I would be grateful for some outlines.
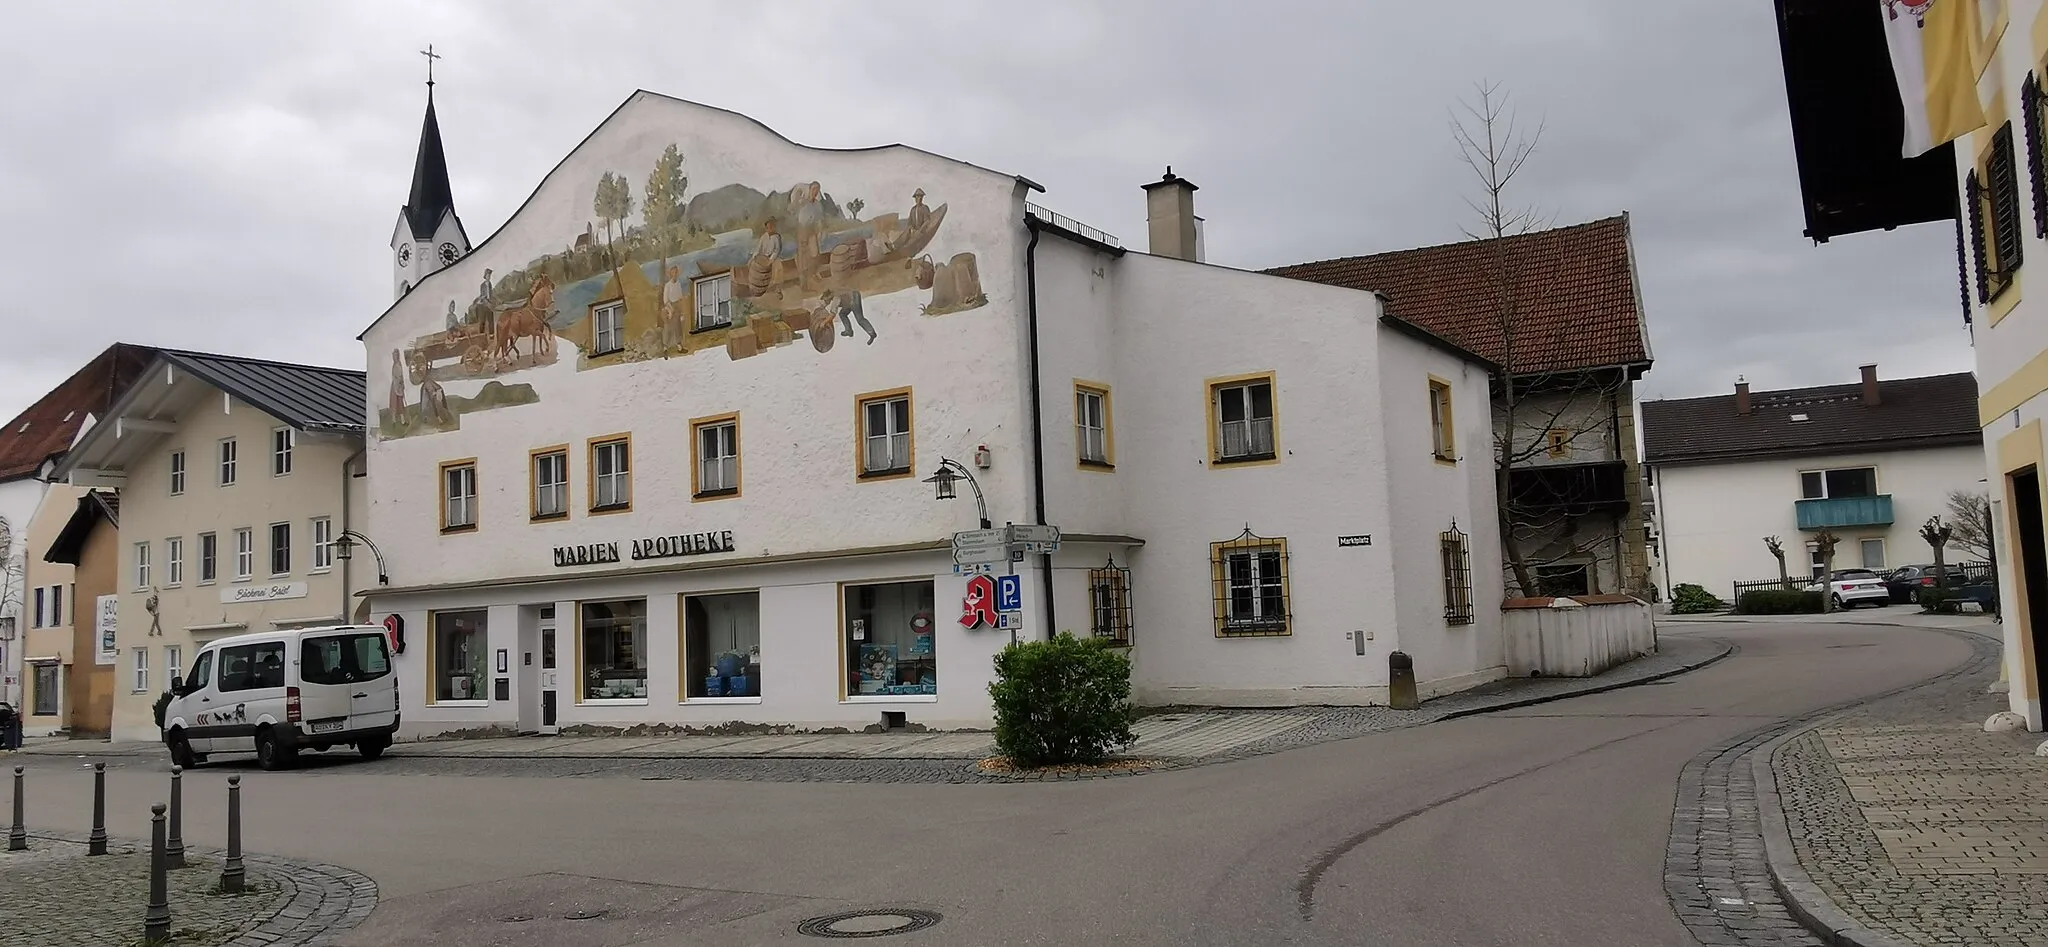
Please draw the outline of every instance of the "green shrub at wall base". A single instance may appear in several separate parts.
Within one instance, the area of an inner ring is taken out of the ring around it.
[[[1700,585],[1687,583],[1675,586],[1673,590],[1671,611],[1675,614],[1699,614],[1721,610],[1726,607],[1726,603],[1709,593]]]
[[[167,691],[159,695],[154,704],[153,708],[155,720],[159,730],[163,729],[167,713],[167,708],[172,699],[172,694]]]
[[[1131,660],[1110,638],[1078,639],[1064,631],[1050,641],[1016,643],[1004,648],[994,659],[996,678],[989,686],[995,718],[994,740],[998,750],[1019,767],[1097,762],[1134,742],[1135,709],[1131,706]]]
[[[1743,593],[1735,610],[1738,614],[1753,615],[1820,614],[1824,607],[1821,593],[1814,591],[1776,590],[1758,590]]]

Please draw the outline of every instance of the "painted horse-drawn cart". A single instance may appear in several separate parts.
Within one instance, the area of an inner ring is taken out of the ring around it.
[[[555,293],[553,282],[545,273],[536,278],[530,297],[508,305],[486,305],[482,300],[472,305],[467,319],[443,331],[418,336],[406,350],[406,365],[412,384],[419,385],[451,359],[460,367],[454,374],[464,377],[481,377],[553,361],[556,340],[550,321]],[[524,356],[519,350],[520,342],[530,343]]]

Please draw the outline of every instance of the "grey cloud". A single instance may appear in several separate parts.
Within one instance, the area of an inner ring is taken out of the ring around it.
[[[1459,240],[1471,187],[1447,131],[1452,109],[1481,77],[1505,82],[1528,119],[1546,122],[1542,149],[1515,195],[1564,224],[1630,211],[1658,365],[1643,383],[1646,397],[1724,391],[1739,372],[1763,388],[1845,381],[1867,360],[1890,376],[1967,369],[1971,359],[1957,304],[1951,228],[1941,223],[1812,246],[1804,239],[1769,6],[1576,0],[1415,4],[1325,2],[766,5],[472,3],[359,3],[253,12],[231,4],[43,5],[11,12],[0,103],[9,131],[0,147],[0,280],[15,293],[0,311],[0,417],[12,413],[115,339],[331,364],[361,364],[356,334],[389,304],[386,240],[407,183],[422,103],[420,46],[443,51],[437,92],[459,209],[479,241],[507,218],[562,155],[640,86],[746,113],[803,143],[839,148],[900,141],[1043,182],[1046,204],[1143,247],[1142,184],[1168,164],[1197,182],[1212,262],[1253,267]]]

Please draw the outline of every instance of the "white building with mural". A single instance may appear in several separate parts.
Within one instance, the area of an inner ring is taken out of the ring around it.
[[[744,115],[637,91],[549,173],[513,217],[483,243],[443,256],[367,329],[369,502],[363,531],[387,561],[390,584],[366,589],[372,618],[398,626],[405,733],[754,724],[795,727],[988,726],[991,659],[1013,633],[967,620],[969,577],[955,573],[951,536],[978,527],[977,494],[992,526],[1053,524],[1061,547],[998,568],[1022,575],[1018,638],[1101,634],[1130,644],[1139,698],[1155,703],[1383,703],[1391,651],[1411,654],[1425,695],[1469,687],[1504,674],[1484,360],[1385,314],[1376,294],[1212,266],[1200,260],[1192,184],[1170,174],[1147,186],[1152,254],[1027,204],[1033,182],[900,145],[844,151],[802,147]],[[413,221],[454,222],[437,127],[430,117],[393,254],[400,269],[420,254]],[[943,466],[972,475],[943,503],[931,478]]]

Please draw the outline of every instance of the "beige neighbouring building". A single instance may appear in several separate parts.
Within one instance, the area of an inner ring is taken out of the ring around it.
[[[73,738],[107,738],[110,729],[116,652],[114,614],[102,613],[101,601],[116,602],[119,543],[119,504],[117,492],[52,484],[31,526],[26,557],[32,617],[29,677],[34,709],[47,712],[29,718],[27,733],[50,733],[61,729]]]
[[[115,488],[121,494],[116,656],[113,671],[112,737],[117,741],[159,739],[152,705],[199,645],[227,635],[345,621],[355,584],[349,562],[334,556],[333,543],[365,501],[362,459],[363,374],[359,372],[166,349],[61,462],[52,478],[79,487]]]

